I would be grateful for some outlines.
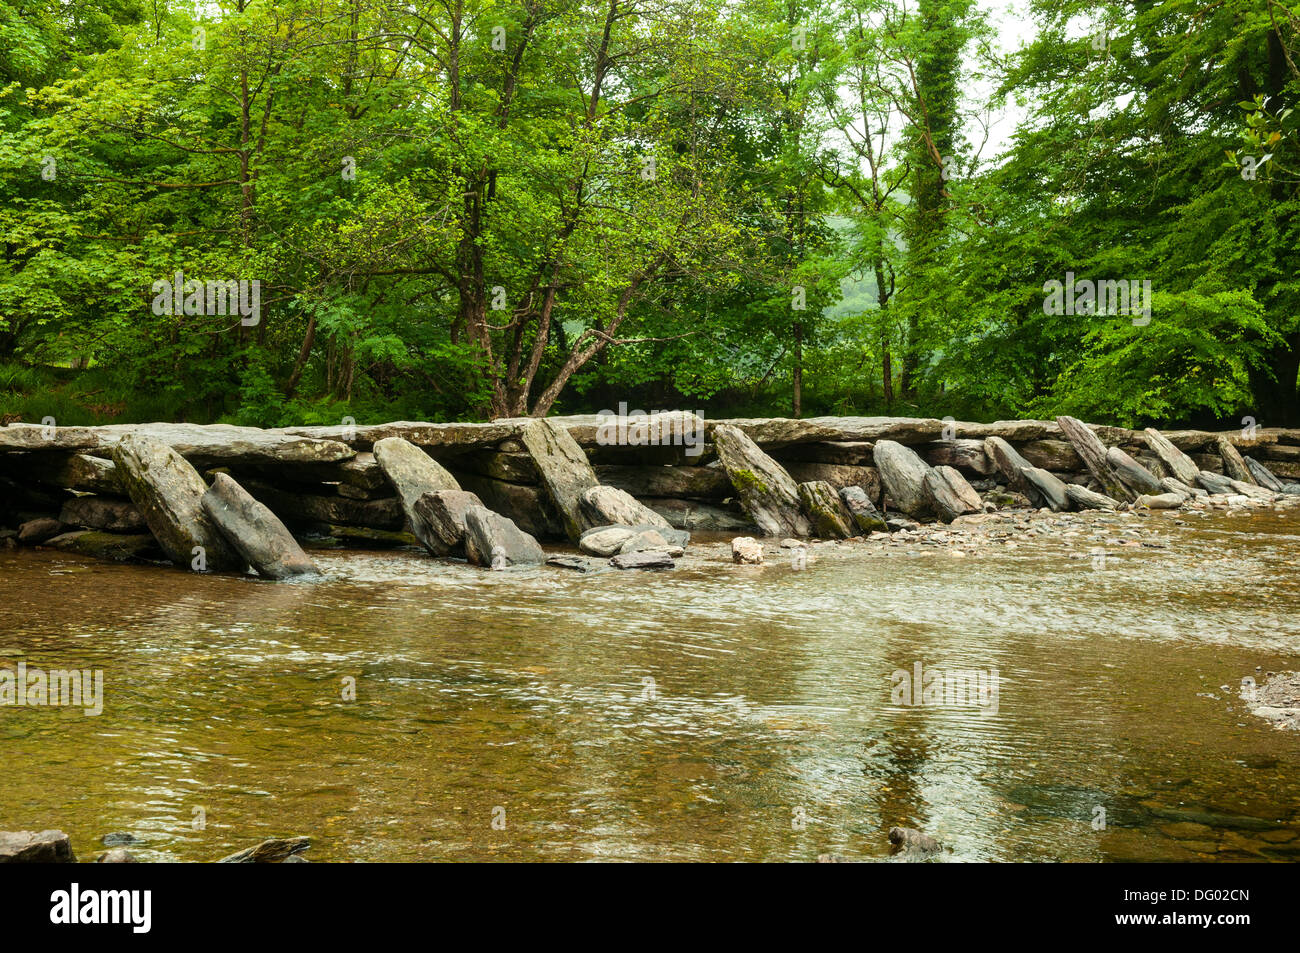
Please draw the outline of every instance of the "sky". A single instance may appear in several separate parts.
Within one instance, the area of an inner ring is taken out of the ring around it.
[[[979,0],[977,5],[989,14],[991,24],[996,30],[999,48],[1002,53],[1009,53],[1030,42],[1035,35],[1036,26],[1029,17],[1027,0]],[[991,117],[988,142],[981,155],[982,161],[991,161],[1007,148],[1017,125],[1025,113],[1012,101],[1005,102]],[[991,93],[991,83],[982,88],[976,86],[971,92],[973,98],[983,98]],[[983,132],[977,127],[966,131],[976,146]]]

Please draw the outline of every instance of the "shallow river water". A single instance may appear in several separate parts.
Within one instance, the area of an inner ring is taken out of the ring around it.
[[[284,584],[93,561],[49,551],[0,551],[0,667],[102,669],[104,713],[49,707],[0,707],[0,830],[66,829],[81,860],[93,858],[107,832],[130,832],[141,860],[212,860],[270,836],[310,835],[312,861],[549,860],[811,860],[826,852],[864,859],[889,857],[888,827],[916,826],[942,841],[946,860],[1300,860],[1300,733],[1279,731],[1249,713],[1238,696],[1241,678],[1300,667],[1300,512],[1095,522],[1080,518],[1076,534],[990,542],[959,558],[949,546],[848,544],[821,547],[805,570],[776,554],[765,567],[733,566],[707,545],[672,572],[484,571],[410,552],[319,551],[324,579]],[[969,705],[904,705],[892,690],[918,663],[929,670],[996,672],[997,693]],[[1118,545],[1119,526],[1162,541],[1160,546]]]

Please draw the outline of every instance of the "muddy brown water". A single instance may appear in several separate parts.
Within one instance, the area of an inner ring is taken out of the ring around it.
[[[92,859],[106,833],[129,832],[141,860],[211,860],[270,836],[310,834],[314,861],[555,860],[811,860],[824,851],[861,859],[887,858],[890,825],[920,827],[946,844],[945,860],[1291,860],[1300,858],[1300,733],[1279,731],[1249,714],[1237,693],[1241,678],[1300,667],[1300,511],[1205,516],[1079,519],[1069,531],[973,546],[964,558],[945,546],[849,544],[819,547],[807,569],[796,570],[783,553],[763,567],[731,566],[709,545],[672,572],[483,571],[410,552],[318,552],[324,578],[291,584],[93,561],[49,551],[0,552],[0,667],[102,669],[104,713],[41,706],[0,706],[0,829],[66,829],[81,859]],[[996,706],[900,705],[893,672],[920,664],[928,669],[998,672]],[[1123,536],[1158,541],[1161,548],[1119,544]]]

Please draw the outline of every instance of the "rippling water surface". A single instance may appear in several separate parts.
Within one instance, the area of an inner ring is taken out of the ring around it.
[[[1085,555],[1114,527],[1080,521],[1081,533],[986,546],[961,559],[944,547],[830,546],[803,572],[782,560],[747,568],[694,556],[673,572],[483,571],[413,553],[319,552],[324,579],[282,584],[91,561],[47,551],[0,552],[0,665],[104,670],[104,714],[53,708],[0,707],[0,829],[64,828],[85,860],[107,832],[131,832],[142,860],[210,860],[274,835],[310,834],[312,860],[587,859],[812,860],[821,852],[884,859],[890,825],[918,826],[945,843],[949,860],[1288,860],[1300,858],[1300,734],[1277,731],[1246,712],[1235,690],[1243,677],[1300,667],[1300,516],[1293,512],[1125,522],[1155,531],[1164,548],[1111,546],[1102,566]],[[894,705],[890,673],[915,666],[999,672],[997,709]],[[355,702],[342,698],[347,678],[355,679]]]

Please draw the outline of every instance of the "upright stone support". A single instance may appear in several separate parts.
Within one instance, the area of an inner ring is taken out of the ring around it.
[[[585,491],[598,486],[599,482],[583,450],[565,428],[547,419],[538,419],[527,424],[520,433],[520,437],[537,470],[543,485],[557,508],[568,539],[576,544],[584,531],[594,525],[584,511],[582,501]]]
[[[713,439],[720,460],[747,513],[766,536],[808,537],[811,533],[811,526],[801,509],[797,485],[784,468],[760,449],[744,432],[731,425],[720,425],[715,428]]]

